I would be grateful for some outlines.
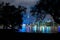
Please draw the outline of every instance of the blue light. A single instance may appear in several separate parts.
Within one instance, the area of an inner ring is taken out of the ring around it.
[[[58,32],[60,32],[60,26],[58,26]]]
[[[22,32],[26,32],[25,28],[20,31]]]
[[[18,32],[21,32],[21,29],[18,29]]]
[[[21,29],[20,28],[18,32],[26,32],[26,29],[24,28]]]
[[[22,29],[19,29],[19,32],[26,32],[26,25],[24,24],[22,24]]]
[[[51,27],[46,27],[45,32],[46,33],[50,33]]]

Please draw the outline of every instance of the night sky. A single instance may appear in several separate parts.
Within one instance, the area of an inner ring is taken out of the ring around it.
[[[35,5],[38,0],[0,0],[0,2],[4,1],[5,2],[10,2],[12,6],[13,5],[18,6],[19,5],[26,6],[30,6]]]

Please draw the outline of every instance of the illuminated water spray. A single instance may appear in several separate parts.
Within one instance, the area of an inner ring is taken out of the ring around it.
[[[34,6],[37,3],[38,0],[37,1],[36,0],[29,0],[28,1],[27,0],[23,2],[22,2],[23,5],[22,6],[25,6],[27,9],[26,9],[26,13],[23,14],[23,22],[22,25],[25,24],[26,25],[26,24],[29,24],[30,25],[31,23],[34,23],[36,21],[36,18],[31,15],[30,11],[32,6]],[[24,32],[26,31],[26,26],[22,26],[22,29],[21,29]],[[36,27],[35,27],[35,30],[36,30]],[[28,3],[26,4],[26,3]],[[24,3],[25,2],[25,3]],[[29,27],[28,27],[29,28]]]

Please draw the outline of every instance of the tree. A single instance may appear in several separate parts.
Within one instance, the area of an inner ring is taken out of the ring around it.
[[[3,19],[4,21],[3,16],[3,9],[4,3],[3,1],[0,5],[0,25],[4,24],[3,23]]]
[[[43,10],[40,10],[35,7],[32,7],[34,8],[30,8],[32,9],[31,12],[34,17],[36,17],[36,21],[41,21],[45,18],[46,14],[47,13]]]
[[[3,8],[1,9],[3,9],[0,14],[1,14],[2,17],[0,19],[2,20],[0,20],[2,24],[3,24],[5,29],[7,29],[7,27],[11,27],[9,25],[13,26],[12,27],[13,30],[16,25],[20,25],[22,23],[22,17],[21,12],[22,12],[21,8],[16,8],[14,5],[10,6],[10,3],[6,3],[6,5],[1,7]],[[20,27],[21,27],[22,26],[20,26]]]
[[[55,22],[60,24],[60,15],[59,17],[60,13],[60,7],[59,3],[60,5],[60,0],[40,0],[35,6],[36,10],[35,8],[35,11],[40,12],[42,11],[40,10],[44,10],[47,14],[48,13],[52,15],[54,20],[55,20]]]

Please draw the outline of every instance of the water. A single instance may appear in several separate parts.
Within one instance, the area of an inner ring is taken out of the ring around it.
[[[41,28],[40,26],[40,31],[43,33],[51,33],[51,27],[46,27],[42,26]]]

